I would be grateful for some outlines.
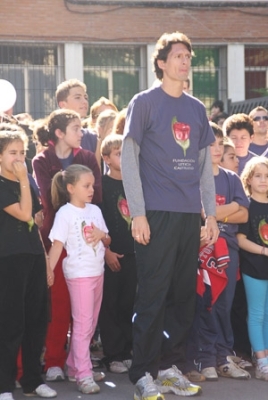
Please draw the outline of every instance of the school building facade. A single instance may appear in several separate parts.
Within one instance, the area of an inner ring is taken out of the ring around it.
[[[208,109],[214,100],[221,99],[227,105],[228,98],[233,102],[267,95],[268,79],[268,2],[264,0],[259,1],[211,0],[166,1],[72,0],[1,0],[0,21],[0,78],[8,80],[13,83],[17,91],[17,101],[13,113],[28,112],[35,118],[44,117],[56,108],[55,97],[55,89],[61,81],[71,78],[78,78],[87,84],[91,104],[102,95],[109,98],[120,108],[125,106],[134,94],[151,86],[155,78],[152,71],[151,56],[155,43],[162,33],[178,30],[184,33],[191,39],[195,53],[190,74],[191,92],[205,103]]]

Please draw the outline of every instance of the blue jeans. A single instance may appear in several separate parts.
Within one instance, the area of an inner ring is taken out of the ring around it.
[[[250,341],[254,352],[258,351],[262,351],[268,348],[268,280],[264,280],[256,279],[244,274],[242,274],[244,282],[245,288],[248,307],[248,328]]]
[[[237,275],[239,264],[239,255],[238,250],[232,248],[228,246],[230,259],[229,266],[226,270],[226,273],[228,278],[228,282],[226,287],[217,300],[215,304],[212,309],[212,314],[214,318],[218,335],[216,344],[217,356],[217,365],[222,365],[227,362],[226,357],[229,355],[233,354],[233,350],[234,340],[232,327],[231,322],[231,310],[234,297],[237,279]]]
[[[219,366],[227,363],[226,356],[233,354],[233,342],[234,344],[233,333],[231,323],[231,309],[235,291],[238,266],[238,250],[228,247],[230,258],[229,267],[225,270],[228,277],[228,281],[227,285],[213,306],[211,312],[207,308],[210,292],[209,286],[200,302],[199,339],[199,350],[197,360],[201,367],[202,368]]]

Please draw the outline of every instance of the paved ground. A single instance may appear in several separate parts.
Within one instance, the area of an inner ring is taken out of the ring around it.
[[[253,376],[252,380],[244,381],[224,378],[220,378],[218,382],[206,382],[202,384],[203,392],[199,398],[202,400],[268,400],[268,382],[256,380]],[[100,393],[93,396],[93,399],[106,400],[133,400],[133,385],[129,382],[127,374],[118,375],[118,374],[107,373],[105,381],[100,383],[101,391]],[[73,383],[67,382],[62,382],[50,384],[58,393],[57,400],[83,400],[88,399],[88,395],[83,395],[77,391],[76,384]],[[14,400],[20,400],[25,399],[20,389],[17,389],[14,393]],[[166,400],[177,400],[183,397],[170,394],[165,395]]]

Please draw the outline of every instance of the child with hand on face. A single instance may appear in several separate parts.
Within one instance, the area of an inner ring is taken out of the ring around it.
[[[35,214],[40,211],[41,207],[28,179],[25,159],[27,144],[27,136],[20,130],[14,131],[0,131],[0,164],[1,168],[0,183],[0,315],[1,322],[0,327],[0,400],[14,400],[12,394],[15,387],[17,355],[21,346],[23,374],[20,380],[24,395],[48,398],[56,397],[56,391],[48,387],[44,382],[41,375],[40,359],[45,339],[48,318],[47,311],[47,282],[50,286],[53,282],[53,275],[50,271],[48,283],[46,270],[50,268],[46,262],[44,248],[34,218]]]

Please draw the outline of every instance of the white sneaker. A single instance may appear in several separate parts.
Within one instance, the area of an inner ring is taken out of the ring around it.
[[[245,369],[250,369],[254,366],[253,365],[250,361],[246,360],[245,361],[242,357],[241,360],[237,363],[240,368]]]
[[[60,367],[57,366],[48,368],[46,374],[46,381],[64,381],[65,379],[64,373],[62,369]]]
[[[0,400],[14,400],[12,393],[8,392],[4,392],[6,393],[1,393],[0,396]]]
[[[124,364],[122,361],[114,361],[109,364],[109,368],[110,372],[116,373],[121,374],[119,373],[124,373],[128,372],[128,368]]]
[[[94,382],[93,377],[87,377],[77,382],[78,388],[78,390],[83,393],[86,394],[98,393],[100,391],[100,387]]]
[[[160,370],[156,379],[155,383],[161,393],[173,393],[177,395],[184,396],[192,396],[200,394],[202,390],[200,386],[192,384],[181,372],[174,364],[172,367],[166,370]]]
[[[44,398],[53,398],[57,396],[57,392],[49,387],[49,386],[45,384],[40,384],[33,392],[27,393],[23,393],[25,396],[30,397],[38,396]]]
[[[219,376],[236,379],[250,379],[251,375],[244,369],[240,368],[237,364],[232,361],[232,359],[227,357],[227,363],[217,367],[217,372]]]
[[[263,380],[268,381],[268,365],[261,366],[257,364],[255,371],[255,375],[256,379],[260,379]]]
[[[218,381],[218,375],[216,370],[215,367],[206,367],[201,370],[201,374],[204,375],[207,381]]]
[[[104,380],[105,378],[105,374],[102,372],[93,371],[93,378],[95,382],[99,382]],[[73,376],[69,375],[68,378],[69,381],[72,382],[76,382],[76,380],[75,376]]]
[[[234,356],[229,356],[228,355],[227,360],[230,359],[240,367],[240,368],[245,369],[249,369],[253,367],[253,365],[250,361],[246,360],[245,361],[242,357]]]
[[[138,380],[135,386],[134,400],[165,400],[164,396],[161,394],[152,377],[149,373],[145,373],[145,376],[144,376]]]

